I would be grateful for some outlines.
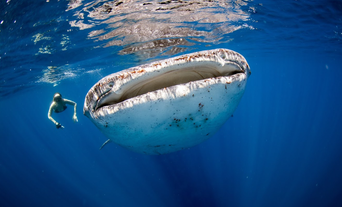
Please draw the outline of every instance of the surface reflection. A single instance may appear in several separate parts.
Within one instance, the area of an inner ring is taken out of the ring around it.
[[[249,19],[249,13],[241,8],[248,5],[246,1],[214,1],[210,0],[206,1],[184,1],[180,0],[174,1],[135,1],[131,0],[95,1],[88,3],[84,3],[80,0],[70,1],[68,10],[73,10],[77,20],[69,21],[70,25],[78,28],[82,30],[89,29],[88,37],[98,42],[100,47],[121,46],[124,48],[118,54],[135,54],[142,58],[147,58],[154,57],[158,55],[171,55],[182,52],[189,46],[199,43],[214,44],[231,41],[228,34],[243,28],[254,29],[246,23]]]

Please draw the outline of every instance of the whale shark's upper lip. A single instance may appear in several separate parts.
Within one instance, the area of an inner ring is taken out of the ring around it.
[[[86,97],[84,107],[84,114],[93,112],[105,106],[114,105],[128,99],[142,95],[152,91],[190,82],[202,81],[213,78],[218,79],[222,77],[241,75],[248,77],[251,73],[248,64],[243,56],[233,51],[225,49],[212,50],[194,53],[159,61],[125,70],[109,75],[102,79],[95,85],[91,88]]]

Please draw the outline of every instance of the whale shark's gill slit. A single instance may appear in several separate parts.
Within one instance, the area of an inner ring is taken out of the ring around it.
[[[134,80],[130,86],[123,89],[120,94],[112,92],[107,93],[102,95],[95,108],[96,110],[102,107],[119,103],[131,98],[150,92],[169,87],[194,81],[204,80],[204,79],[221,77],[224,76],[230,76],[239,73],[244,73],[244,71],[239,65],[235,64],[231,64],[223,66],[219,66],[205,65],[201,66],[191,67],[185,67],[181,69],[173,70],[164,73],[146,80],[146,79],[142,81]]]

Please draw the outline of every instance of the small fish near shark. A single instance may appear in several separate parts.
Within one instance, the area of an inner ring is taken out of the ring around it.
[[[249,65],[242,55],[234,51],[226,49],[215,49],[187,54],[134,67],[111,74],[101,79],[90,89],[85,98],[83,113],[87,116],[108,139],[100,148],[111,142],[140,153],[152,155],[157,155],[169,153],[188,148],[198,144],[208,139],[230,118],[237,107],[245,90],[247,80],[251,73]]]

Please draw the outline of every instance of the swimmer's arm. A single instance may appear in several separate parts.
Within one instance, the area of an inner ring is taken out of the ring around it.
[[[48,118],[56,125],[59,123],[53,119],[51,115],[52,113],[52,111],[54,107],[54,103],[53,102],[50,106],[48,113]]]
[[[76,103],[72,101],[67,99],[63,99],[65,103],[70,105],[74,105],[74,115],[76,115],[76,110],[77,104]]]

